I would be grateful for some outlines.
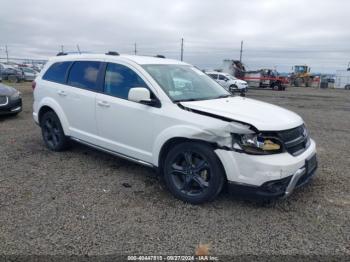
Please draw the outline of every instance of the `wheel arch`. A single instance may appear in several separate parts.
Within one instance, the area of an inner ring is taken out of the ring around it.
[[[181,137],[173,137],[166,141],[162,146],[159,152],[158,163],[158,168],[161,169],[162,167],[162,165],[167,154],[171,148],[178,144],[186,142],[194,142],[206,144],[210,146],[214,149],[218,146],[215,143],[206,141],[204,140],[191,138]]]
[[[46,98],[48,99],[45,99],[40,103],[38,113],[38,119],[39,125],[40,125],[43,114],[49,111],[53,111],[57,116],[59,119],[63,129],[65,135],[69,136],[70,132],[69,133],[69,128],[68,121],[62,109],[58,103],[52,99],[50,98]]]

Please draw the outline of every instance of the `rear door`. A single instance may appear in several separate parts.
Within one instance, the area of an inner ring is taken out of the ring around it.
[[[69,123],[69,126],[72,136],[91,143],[96,143],[97,129],[96,123],[95,102],[97,92],[101,92],[102,88],[100,76],[100,69],[103,63],[99,61],[88,61],[75,61],[70,68],[67,81],[67,85],[63,85],[58,88],[57,93]]]

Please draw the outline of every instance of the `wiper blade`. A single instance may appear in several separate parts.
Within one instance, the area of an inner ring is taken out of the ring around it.
[[[196,99],[193,98],[189,99],[183,99],[173,100],[173,102],[176,102],[174,103],[178,102],[182,102],[195,101],[202,100],[200,99]]]

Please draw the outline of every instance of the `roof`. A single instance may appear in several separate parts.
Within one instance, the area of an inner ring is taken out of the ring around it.
[[[83,59],[98,59],[110,61],[130,61],[140,65],[149,64],[169,64],[188,65],[188,64],[177,60],[148,56],[126,55],[123,54],[119,55],[94,54],[93,54],[69,54],[65,55],[57,56],[50,58],[51,61],[69,61]]]
[[[204,73],[209,74],[216,74],[227,75],[231,75],[229,74],[224,72],[212,71],[207,71]]]

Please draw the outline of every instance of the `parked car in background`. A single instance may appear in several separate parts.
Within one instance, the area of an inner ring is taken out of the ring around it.
[[[34,120],[41,128],[43,140],[48,148],[53,151],[62,151],[73,140],[108,153],[154,168],[162,175],[167,186],[174,196],[184,201],[197,204],[212,200],[217,196],[227,183],[234,192],[240,190],[264,198],[274,198],[290,195],[295,188],[302,186],[312,179],[317,167],[316,144],[311,138],[302,118],[296,114],[283,108],[256,100],[233,95],[207,75],[190,64],[170,59],[130,55],[122,55],[114,52],[105,54],[62,55],[51,59],[33,83],[34,94],[33,115]]]
[[[231,92],[246,92],[248,88],[248,86],[247,82],[239,79],[229,74],[220,72],[212,71],[210,72],[206,72],[207,76],[208,75],[222,86],[227,90]]]
[[[337,70],[336,73],[335,88],[341,88],[346,90],[350,90],[350,68],[347,70]]]
[[[36,77],[38,74],[38,72],[31,68],[27,67],[22,67],[18,68],[23,72],[25,82],[26,81],[33,81]]]
[[[1,72],[2,80],[7,80],[11,82],[19,82],[24,80],[25,78],[23,71],[21,69],[13,67],[5,67]]]
[[[22,109],[22,101],[20,92],[16,90],[16,89],[6,85],[0,83],[0,115],[9,114],[18,114]]]

